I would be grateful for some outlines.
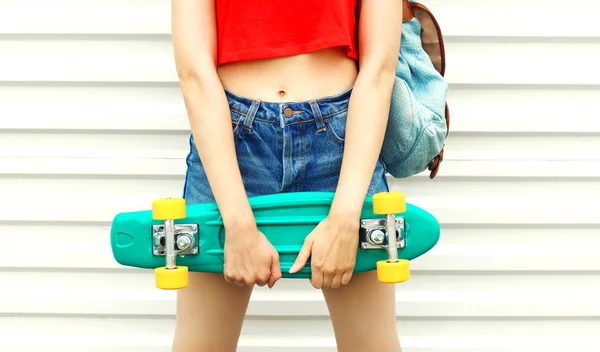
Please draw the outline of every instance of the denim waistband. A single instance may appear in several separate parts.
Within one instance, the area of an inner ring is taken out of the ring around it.
[[[263,101],[259,99],[254,99],[238,95],[226,89],[225,92],[231,109],[245,116],[250,114],[252,120],[258,119],[262,121],[276,123],[280,124],[282,128],[286,125],[294,124],[300,122],[312,120],[318,115],[324,118],[347,110],[349,100],[354,84],[340,93],[333,95],[304,101],[280,102]]]

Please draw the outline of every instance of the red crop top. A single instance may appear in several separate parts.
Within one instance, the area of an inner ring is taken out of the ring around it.
[[[345,47],[347,55],[353,59],[357,59],[356,45],[355,16],[356,0],[216,0],[216,6],[218,65],[234,61],[279,57],[309,52],[331,47],[340,46]]]

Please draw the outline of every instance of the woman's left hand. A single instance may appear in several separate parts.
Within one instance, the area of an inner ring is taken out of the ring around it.
[[[311,283],[316,289],[327,288],[337,288],[341,285],[346,285],[350,280],[355,266],[358,243],[358,235],[360,219],[355,219],[351,217],[335,218],[328,216],[306,237],[304,244],[294,264],[290,269],[290,273],[295,273],[305,266],[310,256],[311,259],[311,268],[312,274]]]

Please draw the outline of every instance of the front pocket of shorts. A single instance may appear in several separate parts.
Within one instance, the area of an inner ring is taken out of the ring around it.
[[[338,143],[343,144],[345,140],[346,124],[346,113],[341,113],[339,114],[324,118],[324,120],[327,130],[327,133],[333,141]]]

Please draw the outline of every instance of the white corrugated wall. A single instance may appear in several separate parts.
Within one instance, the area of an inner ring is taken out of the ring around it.
[[[406,352],[505,351],[600,351],[600,216],[597,207],[600,191],[600,27],[596,18],[600,8],[598,0],[581,0],[569,6],[565,1],[531,0],[426,0],[440,21],[446,38],[452,126],[440,175],[433,181],[422,175],[406,180],[393,180],[394,189],[404,191],[411,202],[431,210],[442,222],[442,240],[427,256],[413,262],[414,278],[397,289],[398,329]],[[169,0],[0,0],[0,351],[59,351],[168,352],[174,323],[174,293],[155,290],[152,273],[118,266],[112,259],[108,240],[110,221],[116,212],[148,208],[153,198],[181,194],[189,128],[175,75],[169,33]],[[321,295],[303,281],[284,281],[273,291],[256,289],[238,350],[245,352],[304,351],[335,351],[333,335]]]

